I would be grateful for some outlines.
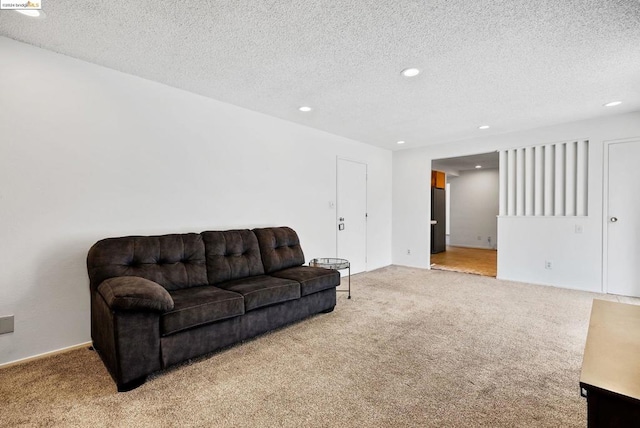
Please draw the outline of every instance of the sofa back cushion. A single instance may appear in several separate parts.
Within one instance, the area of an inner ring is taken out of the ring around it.
[[[265,274],[256,237],[252,231],[246,229],[244,230],[214,231],[202,232],[205,248],[208,280],[211,285],[227,281]]]
[[[272,228],[262,228],[253,230],[258,240],[261,256],[266,274],[284,269],[303,265],[305,260],[298,236],[294,230],[288,227],[274,227]]]
[[[207,277],[205,263],[205,249],[201,235],[193,233],[187,234],[174,234],[158,236],[134,236],[104,239],[93,245],[88,254],[87,264],[91,285],[93,290],[105,280],[109,278],[123,276],[137,276],[156,282],[168,290],[174,290],[207,284]]]

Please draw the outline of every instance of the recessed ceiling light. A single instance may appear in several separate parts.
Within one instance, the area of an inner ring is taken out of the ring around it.
[[[622,104],[622,102],[620,101],[614,101],[607,103],[602,106],[608,107],[611,107],[616,106]]]
[[[300,108],[299,106],[299,111],[304,112],[309,112],[313,109],[311,107],[307,106],[301,106]]]
[[[397,141],[397,144],[401,145],[406,143],[404,142],[406,141],[400,140],[402,141]]]
[[[401,74],[405,77],[412,77],[417,76],[420,72],[420,70],[416,68],[408,68],[403,70],[402,70]]]
[[[482,168],[482,166],[480,165],[476,165],[475,168],[478,169]]]
[[[29,9],[25,10],[14,10],[17,12],[26,16],[37,18],[40,17],[44,17],[44,13],[40,10],[32,9]]]
[[[489,129],[491,127],[488,125],[482,125],[478,127],[478,129],[483,130]]]

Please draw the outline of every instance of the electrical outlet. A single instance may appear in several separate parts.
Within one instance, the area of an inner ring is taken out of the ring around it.
[[[552,268],[552,262],[547,260],[545,262],[545,269],[551,270]]]
[[[14,317],[15,316],[12,315],[8,316],[0,317],[0,334],[10,333],[14,332]]]
[[[480,240],[478,241],[482,240],[482,237],[481,236],[477,236],[477,240]]]
[[[411,250],[409,249],[407,249],[407,255],[411,255]]]
[[[575,233],[577,234],[581,234],[583,232],[583,228],[582,225],[578,224],[576,224],[575,227]]]

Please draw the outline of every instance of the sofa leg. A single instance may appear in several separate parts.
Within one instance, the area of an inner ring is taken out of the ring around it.
[[[118,392],[127,392],[132,390],[140,386],[146,382],[146,376],[142,376],[142,377],[133,380],[123,384],[118,384],[117,387]]]
[[[335,306],[331,306],[333,307],[326,309],[320,312],[323,313],[329,313],[334,311]]]

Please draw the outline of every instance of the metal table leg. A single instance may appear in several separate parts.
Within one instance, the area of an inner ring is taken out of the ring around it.
[[[350,265],[349,263],[348,270],[348,299],[351,299],[350,279]]]

